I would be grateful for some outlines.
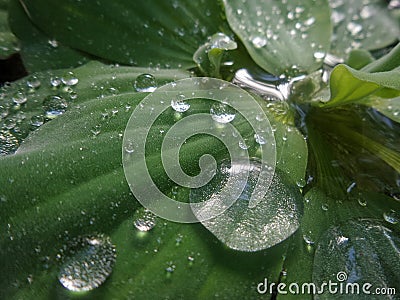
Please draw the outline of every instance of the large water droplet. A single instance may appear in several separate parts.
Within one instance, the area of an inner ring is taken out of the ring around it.
[[[239,162],[232,165],[229,161],[224,161],[219,165],[215,176],[208,184],[198,189],[192,189],[190,195],[190,201],[195,203],[211,199],[222,203],[224,199],[220,199],[221,195],[220,191],[228,184],[228,182],[233,180],[235,186],[243,186],[243,182],[237,177],[239,173],[249,172],[249,176],[246,182],[244,183],[245,187],[239,198],[226,211],[214,218],[207,220],[203,220],[202,224],[220,240],[230,248],[243,251],[256,251],[270,247],[284,240],[296,231],[299,226],[301,213],[302,198],[296,188],[291,188],[278,173],[274,174],[271,185],[265,195],[255,207],[249,209],[249,203],[261,172],[266,172],[262,169],[262,165],[257,159],[251,159],[249,165]],[[194,211],[194,215],[202,215],[202,211]]]
[[[157,85],[156,80],[154,76],[150,74],[142,74],[138,76],[134,82],[134,87],[137,92],[154,92],[157,87]]]
[[[369,283],[377,287],[390,287],[397,286],[399,281],[398,272],[400,268],[400,261],[399,257],[400,241],[399,237],[389,229],[383,226],[381,222],[365,220],[359,220],[357,221],[348,221],[340,226],[335,226],[330,228],[321,236],[314,256],[313,277],[314,283],[318,286],[324,282],[331,280],[335,282],[342,281],[344,285],[348,283],[357,283],[360,287],[360,293],[363,284]],[[332,298],[332,296],[325,294],[324,297]]]
[[[139,208],[136,212],[134,216],[134,226],[140,231],[144,231],[142,232],[148,231],[154,228],[156,224],[156,217],[152,212],[147,209]]]
[[[233,108],[232,108],[228,105],[221,103],[218,102],[213,104],[210,109],[210,113],[213,120],[219,123],[228,123],[234,120],[235,116],[235,112]]]
[[[51,96],[47,96],[43,102],[43,108],[45,112],[45,116],[50,119],[53,119],[58,116],[64,113],[67,109],[68,105],[67,101],[63,98],[59,96],[55,95]]]
[[[111,274],[116,258],[115,246],[111,243],[110,238],[102,234],[97,235],[80,237],[72,241],[67,247],[67,251],[62,259],[63,264],[62,265],[58,277],[61,284],[70,291],[89,291],[101,285],[108,277]]]

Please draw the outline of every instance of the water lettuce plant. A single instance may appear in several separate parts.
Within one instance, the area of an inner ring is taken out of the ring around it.
[[[281,293],[276,284],[308,283],[319,287],[330,280],[345,283],[370,284],[375,288],[393,288],[400,292],[399,216],[400,168],[400,47],[398,40],[400,33],[398,1],[368,0],[305,0],[301,1],[245,0],[92,1],[0,0],[0,58],[19,53],[30,75],[0,88],[0,299],[204,299],[313,298],[324,299],[341,298],[344,294],[316,290]],[[253,157],[248,186],[239,199],[225,214],[198,224],[180,224],[155,217],[135,200],[124,175],[121,151],[126,154],[136,150],[123,142],[125,128],[132,113],[144,98],[164,84],[187,77],[214,77],[236,84],[249,92],[260,106],[270,123],[275,137],[276,165],[272,183],[260,204],[250,209],[246,204],[260,170],[259,149],[264,142],[237,112],[225,107],[214,107],[210,100],[173,104],[152,127],[146,142],[146,160],[149,171],[163,192],[178,201],[187,202],[215,194],[224,185],[232,168],[227,151],[218,139],[205,135],[194,136],[182,146],[179,159],[186,173],[197,175],[199,158],[204,154],[213,154],[218,164],[216,176],[204,189],[192,190],[175,185],[164,171],[160,156],[161,145],[165,134],[179,119],[198,113],[212,112],[215,118],[229,118],[220,123],[233,123],[246,142],[237,146]],[[265,279],[276,286],[263,291]],[[397,299],[386,289],[388,299]]]

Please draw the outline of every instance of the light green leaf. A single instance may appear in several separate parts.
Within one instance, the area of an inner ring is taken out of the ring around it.
[[[181,1],[177,0],[144,2],[132,1],[113,1],[99,0],[95,4],[84,1],[56,3],[46,0],[35,1],[25,0],[23,2],[33,23],[49,37],[57,40],[61,43],[70,47],[110,61],[121,63],[146,67],[150,66],[166,68],[175,68],[179,67],[188,68],[195,67],[192,57],[197,48],[206,42],[208,37],[218,32],[230,33],[222,18],[222,9],[217,1],[202,0],[198,2]]]
[[[294,1],[286,2],[251,0],[245,1],[236,0],[234,1],[224,1],[227,19],[234,32],[239,36],[253,60],[265,70],[275,75],[287,74],[292,76],[296,74],[305,72],[309,73],[319,68],[330,44],[330,21],[329,17],[330,9],[326,0],[306,1]]]
[[[370,52],[367,51],[362,49],[356,49],[351,51],[348,58],[345,64],[354,69],[359,70],[366,66],[374,61],[374,59]]]
[[[363,298],[370,296],[362,293],[362,285],[369,284],[376,288],[393,288],[397,289],[400,281],[399,275],[397,271],[400,267],[400,258],[398,250],[400,246],[400,239],[397,231],[388,228],[380,222],[372,220],[357,220],[329,228],[321,239],[315,254],[313,276],[313,281],[317,286],[321,286],[322,282],[340,282],[360,285],[360,296]],[[325,288],[325,293],[318,295],[318,299],[341,299],[343,295],[329,293]],[[386,299],[392,299],[392,295],[382,296]],[[371,294],[374,288],[371,288]]]
[[[0,5],[0,59],[4,59],[15,53],[19,51],[19,45],[17,39],[11,31],[8,22],[8,1],[3,1]]]
[[[347,59],[351,50],[358,49],[373,50],[383,48],[397,41],[400,35],[400,27],[398,21],[392,16],[387,8],[387,2],[382,0],[374,0],[366,2],[361,0],[347,1],[329,0],[332,10],[331,17],[334,28],[330,53],[343,59]]]
[[[323,107],[328,108],[355,103],[363,103],[367,97],[376,93],[382,97],[392,98],[393,96],[400,95],[400,71],[396,69],[390,71],[382,72],[370,73],[353,69],[345,65],[338,65],[333,69],[330,79],[330,88],[331,94],[329,100],[319,105]]]
[[[89,60],[89,56],[65,46],[53,37],[48,37],[34,25],[32,23],[22,6],[20,1],[16,0],[10,0],[9,15],[10,13],[10,25],[14,34],[17,36],[20,41],[21,47],[20,53],[26,69],[30,72],[34,72],[53,69],[76,67],[85,63]]]

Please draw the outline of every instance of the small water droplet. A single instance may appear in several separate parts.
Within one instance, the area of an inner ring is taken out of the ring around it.
[[[16,119],[11,117],[3,121],[3,127],[6,129],[13,129],[16,125]]]
[[[45,116],[50,119],[53,119],[58,116],[62,114],[67,110],[68,104],[65,99],[59,96],[55,95],[51,96],[49,96],[45,98],[42,105],[45,112]]]
[[[328,211],[329,209],[329,205],[327,203],[323,203],[325,204],[322,204],[321,208],[323,209],[321,210]]]
[[[177,112],[181,112],[179,113],[185,112],[190,109],[190,104],[182,99],[185,98],[184,95],[181,95],[177,98],[179,99],[175,99],[171,100],[171,107]]]
[[[56,48],[58,47],[58,41],[54,39],[50,39],[49,41],[48,39],[48,43],[51,47]]]
[[[176,268],[175,264],[171,261],[169,262],[167,262],[167,266],[165,270],[167,273],[167,277],[170,277],[173,272],[174,272]]]
[[[8,131],[4,130],[0,131],[0,156],[9,154],[13,153],[17,150],[19,146],[19,142],[17,138]]]
[[[359,24],[354,22],[349,22],[346,27],[346,29],[350,32],[352,36],[355,36],[362,31],[363,28],[362,25]]]
[[[1,105],[0,106],[0,120],[7,117],[9,113],[9,108],[7,106]]]
[[[183,237],[181,234],[178,234],[177,238],[176,239],[175,238],[176,246],[179,246],[181,244]]]
[[[129,141],[124,145],[124,149],[127,154],[132,154],[135,150],[135,143],[134,145],[133,141]]]
[[[99,124],[95,126],[90,130],[94,137],[95,136],[96,136],[100,134],[101,130],[101,125]]]
[[[74,74],[74,73],[70,71],[71,72],[66,73],[61,79],[62,83],[65,85],[70,86],[74,86],[78,84],[79,80]]]
[[[353,182],[347,187],[346,192],[349,193],[353,190],[356,185],[356,182]]]
[[[399,217],[395,210],[391,210],[389,211],[384,213],[383,216],[384,220],[392,224],[397,224],[399,221]]]
[[[34,76],[31,76],[27,82],[27,86],[32,89],[37,89],[41,86],[41,82],[37,76],[33,75]]]
[[[303,239],[307,245],[313,245],[315,243],[309,236],[305,235],[303,235]]]
[[[262,145],[266,144],[267,140],[266,133],[261,132],[259,133],[254,134],[255,141],[260,145]]]
[[[136,211],[134,218],[135,218],[134,225],[139,231],[145,232],[150,230],[154,228],[156,224],[156,217],[152,212],[147,209],[146,209],[141,208]]]
[[[252,39],[252,42],[255,48],[260,48],[264,47],[267,43],[267,39],[263,37],[257,36]]]
[[[367,200],[365,198],[359,197],[358,200],[359,205],[363,207],[367,206]]]
[[[35,115],[33,116],[32,116],[30,121],[31,125],[35,127],[39,127],[44,124],[44,116],[42,115]]]
[[[235,111],[228,105],[226,105],[222,103],[214,103],[211,107],[210,109],[210,113],[213,120],[219,123],[224,123],[222,124],[228,123],[234,120],[235,116]]]
[[[138,76],[134,82],[134,89],[138,92],[154,92],[157,87],[157,85],[156,80],[154,76],[150,74],[142,74]]]
[[[55,88],[59,87],[60,86],[62,82],[60,78],[58,77],[51,77],[50,80],[50,85]]]
[[[13,102],[18,105],[22,104],[26,102],[27,102],[27,98],[25,94],[21,91],[19,91],[15,93],[12,97]]]
[[[110,238],[102,234],[76,238],[66,246],[66,251],[62,258],[62,265],[58,277],[61,284],[70,291],[89,291],[101,285],[110,275],[116,259],[115,246],[111,243]]]
[[[246,139],[242,139],[244,140],[240,140],[239,143],[239,147],[244,150],[245,150],[249,149],[250,145],[249,147],[248,140]]]

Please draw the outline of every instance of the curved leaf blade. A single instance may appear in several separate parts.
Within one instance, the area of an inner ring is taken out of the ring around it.
[[[254,61],[265,70],[275,75],[289,74],[289,76],[304,72],[309,73],[319,68],[322,64],[322,60],[329,48],[330,42],[330,31],[329,6],[326,0],[281,2],[271,1],[249,0],[244,2],[237,0],[233,1],[224,1],[227,19],[234,32],[239,36]]]
[[[331,94],[329,100],[319,105],[327,108],[359,102],[363,103],[367,97],[377,93],[382,97],[391,98],[400,94],[400,70],[396,69],[390,71],[382,72],[370,73],[353,69],[345,65],[339,65],[334,68],[330,78],[330,88]]]
[[[87,2],[70,2],[56,3],[46,0],[37,1],[25,0],[23,2],[33,23],[49,36],[72,48],[112,61],[120,63],[145,67],[149,66],[167,68],[188,68],[195,67],[192,57],[198,47],[206,41],[208,36],[221,31],[230,34],[222,19],[220,6],[217,1],[202,0],[201,3],[175,0],[146,2],[130,1],[113,1],[99,0],[95,4]]]
[[[18,41],[14,34],[11,31],[8,20],[9,13],[8,10],[8,0],[0,2],[0,59],[4,59],[19,51],[19,46]]]
[[[332,9],[331,19],[334,27],[333,28],[332,44],[330,52],[339,58],[346,59],[351,51],[355,49],[375,50],[383,48],[392,44],[398,40],[400,33],[400,27],[398,21],[392,16],[387,8],[387,1],[375,0],[366,2],[361,0],[347,1],[330,0],[329,2]]]
[[[33,25],[20,2],[17,0],[11,0],[9,7],[9,18],[10,26],[13,32],[18,38],[21,45],[21,49],[20,53],[26,69],[30,72],[37,72],[52,69],[56,69],[76,67],[85,63],[89,60],[89,56],[61,44],[53,38],[45,36],[38,28]]]

